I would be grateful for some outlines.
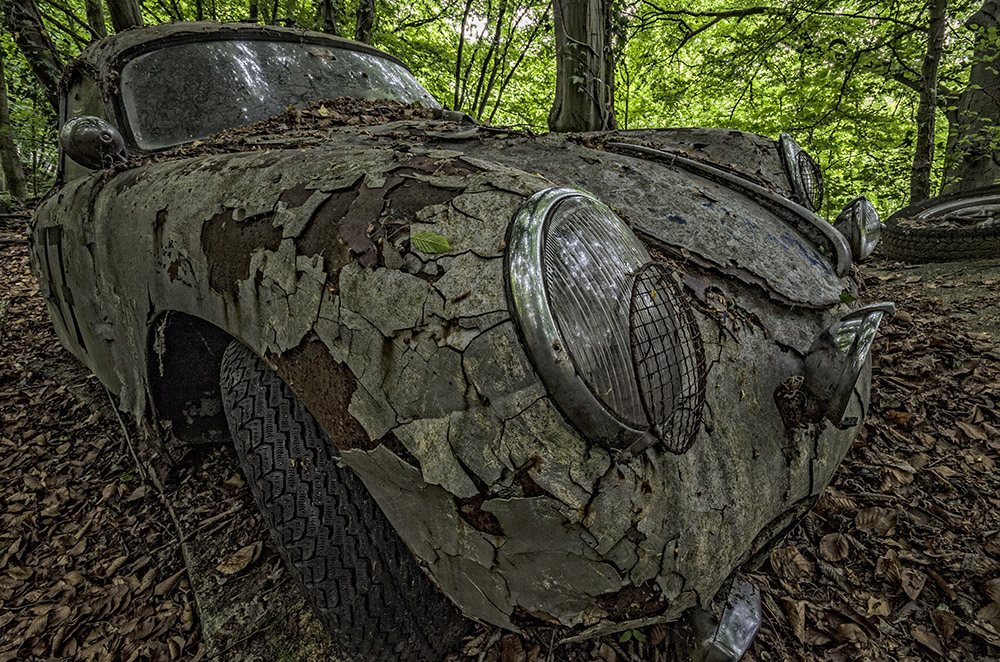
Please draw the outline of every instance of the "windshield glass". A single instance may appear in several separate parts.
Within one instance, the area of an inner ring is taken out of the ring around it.
[[[348,97],[372,100],[387,99],[408,103],[419,101],[426,106],[440,107],[404,66],[376,55],[322,45],[279,41],[247,40],[203,42],[175,45],[140,55],[126,64],[121,75],[122,97],[132,133],[139,147],[145,149],[159,149],[211,135],[227,128],[248,124],[279,114],[289,105],[301,106],[310,101]]]

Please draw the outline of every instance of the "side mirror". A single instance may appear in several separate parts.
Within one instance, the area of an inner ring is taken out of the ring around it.
[[[105,120],[92,116],[79,116],[66,122],[61,129],[59,135],[60,144],[65,154],[84,167],[91,169],[105,169],[117,163],[124,163],[124,140],[116,128]]]
[[[865,362],[868,358],[879,326],[883,318],[890,319],[895,316],[895,305],[889,301],[865,306],[852,311],[818,335],[814,341],[806,357],[804,386],[816,409],[832,421],[835,426],[841,429],[855,425],[858,421],[844,420],[853,390]]]

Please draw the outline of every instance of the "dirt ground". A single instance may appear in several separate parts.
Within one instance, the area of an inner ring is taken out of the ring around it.
[[[70,659],[92,660],[320,659],[324,635],[296,594],[252,506],[230,450],[222,445],[198,449],[173,475],[164,499],[137,467],[130,451],[139,432],[118,416],[101,384],[58,344],[28,264],[23,217],[0,217],[0,552],[0,661]],[[766,621],[746,660],[998,660],[1000,646],[1000,452],[1000,264],[957,263],[912,267],[876,260],[861,273],[866,301],[895,300],[900,313],[883,328],[875,347],[873,412],[821,503],[749,577],[762,591]],[[523,637],[479,627],[448,660],[520,662],[559,660],[673,660],[668,628],[659,625],[630,635],[560,646],[555,631],[541,627]]]

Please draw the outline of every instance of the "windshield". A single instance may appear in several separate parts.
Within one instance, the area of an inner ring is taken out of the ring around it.
[[[193,42],[171,46],[140,55],[126,64],[121,75],[122,97],[132,133],[141,149],[159,149],[211,135],[227,128],[248,124],[279,114],[289,105],[301,106],[308,102],[328,98],[388,99],[406,103],[419,102],[430,107],[440,107],[405,67],[377,55],[324,45],[290,42],[257,40],[235,41]]]

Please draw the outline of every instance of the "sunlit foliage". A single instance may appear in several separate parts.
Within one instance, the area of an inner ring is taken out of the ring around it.
[[[831,219],[850,198],[864,192],[884,214],[904,205],[912,160],[920,67],[926,44],[926,8],[922,0],[811,0],[763,5],[747,0],[624,0],[615,6],[616,113],[621,128],[691,125],[725,126],[774,136],[787,131],[814,155],[827,172],[828,201],[823,212]],[[440,102],[487,122],[544,130],[555,84],[551,2],[540,0],[378,0],[372,43],[404,61]],[[49,184],[54,157],[54,117],[47,111],[23,59],[6,33],[0,42],[6,53],[15,134],[31,180],[38,182],[38,193]],[[251,16],[250,0],[144,0],[143,15],[148,23],[182,19],[240,21]],[[945,57],[941,66],[941,85],[958,92],[967,84],[972,38],[961,22],[978,6],[967,0],[957,0],[950,5]],[[62,57],[71,59],[91,40],[82,0],[37,0]],[[258,20],[320,28],[316,0],[253,0]],[[357,0],[339,1],[338,26],[341,35],[353,36]],[[948,123],[939,111],[935,176],[940,179]]]

